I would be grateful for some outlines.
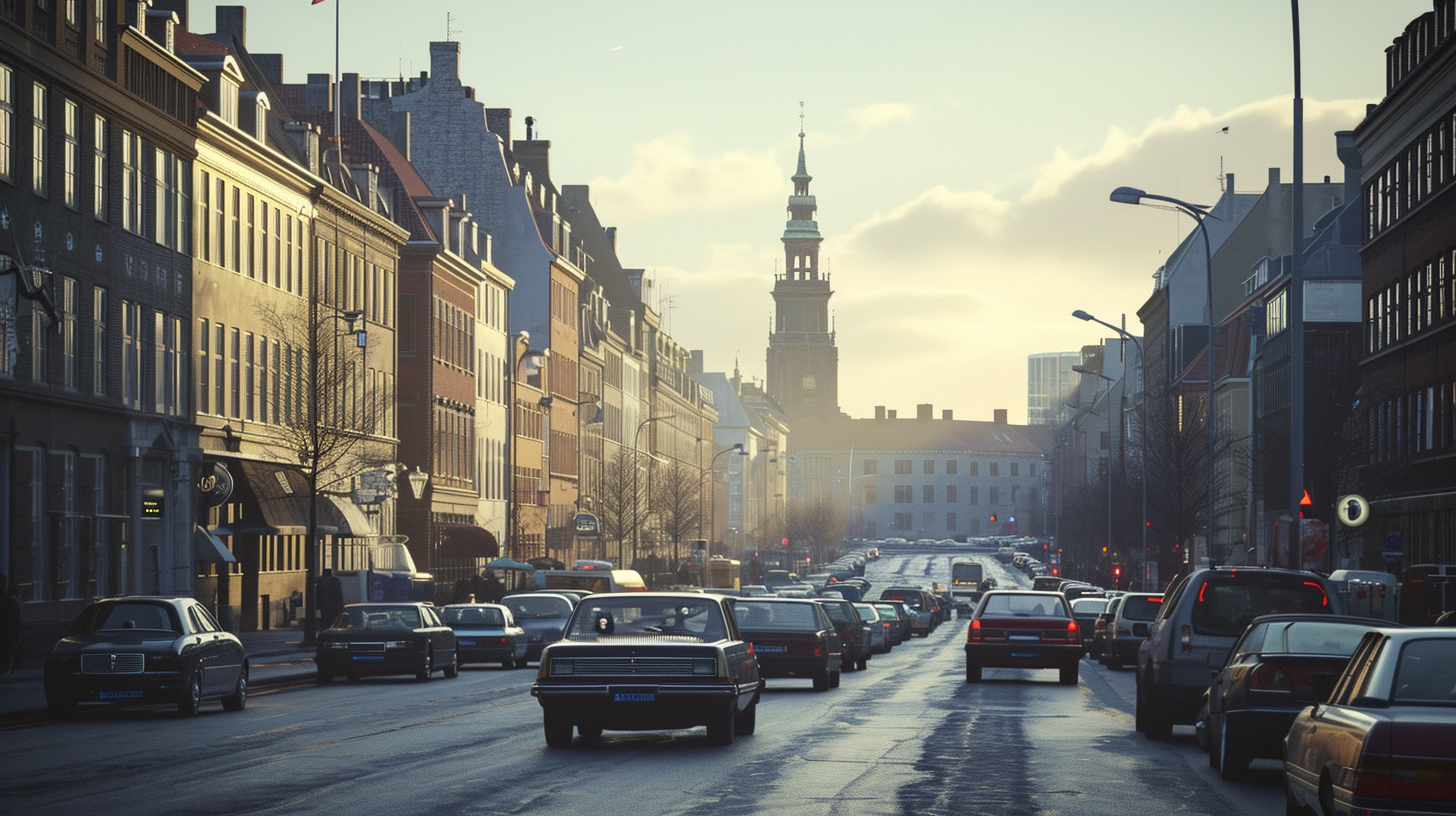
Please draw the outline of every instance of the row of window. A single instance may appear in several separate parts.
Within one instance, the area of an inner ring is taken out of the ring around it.
[[[475,320],[471,314],[436,296],[432,298],[433,310],[433,360],[467,374],[474,374]]]
[[[199,224],[197,254],[199,259],[301,297],[306,291],[305,268],[306,220],[303,216],[202,169],[198,174],[197,219]]]
[[[10,520],[11,543],[9,564],[11,589],[23,602],[102,597],[121,591],[119,539],[115,523],[107,520],[117,515],[108,487],[108,460],[105,454],[81,454],[74,451],[18,446],[12,453]]]
[[[1390,462],[1434,453],[1456,450],[1456,381],[1449,381],[1415,390],[1373,406],[1367,415],[1369,455],[1372,463]]]
[[[445,406],[435,405],[433,421],[435,429],[434,471],[432,475],[443,486],[472,489],[474,485],[475,416]]]
[[[1367,335],[1367,350],[1372,353],[1397,344],[1426,330],[1456,320],[1456,249],[1445,251],[1419,265],[1402,280],[1398,280],[1372,295],[1367,301],[1366,329]]]
[[[1366,239],[1370,240],[1388,229],[1433,194],[1445,187],[1456,175],[1453,170],[1452,135],[1456,128],[1456,109],[1443,114],[1436,124],[1412,141],[1398,157],[1390,162],[1365,185]]]
[[[897,485],[893,487],[894,503],[899,504],[913,503],[914,497],[913,485]],[[864,504],[873,505],[878,503],[878,490],[876,485],[866,485],[863,491]],[[936,503],[936,486],[923,484],[921,492],[921,502],[927,504]],[[947,485],[944,491],[944,504],[956,504],[959,500],[958,485]],[[989,486],[987,495],[989,505],[1001,504],[1001,491],[999,486]],[[971,505],[981,504],[979,486],[968,487],[967,503]],[[1016,502],[1020,486],[1011,486],[1011,502]],[[1030,494],[1035,501],[1036,489],[1031,487]]]
[[[909,459],[892,460],[894,475],[909,475],[913,473],[914,461]],[[879,475],[879,459],[866,459],[863,463],[863,475]],[[927,475],[937,475],[936,460],[926,459],[921,461],[921,473]],[[958,460],[948,459],[943,461],[943,475],[958,475]],[[979,476],[979,462],[973,460],[968,463],[967,476]],[[989,462],[988,476],[1000,476],[1000,462]],[[1009,465],[1009,476],[1020,476],[1020,463],[1012,461]],[[1037,463],[1029,463],[1029,476],[1037,476]]]

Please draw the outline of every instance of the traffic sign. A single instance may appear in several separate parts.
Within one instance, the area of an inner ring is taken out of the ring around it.
[[[1358,527],[1368,520],[1370,513],[1369,505],[1365,498],[1357,494],[1351,494],[1339,498],[1336,505],[1337,516],[1342,523],[1350,527]]]

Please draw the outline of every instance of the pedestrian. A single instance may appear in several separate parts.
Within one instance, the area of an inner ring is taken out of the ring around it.
[[[21,618],[19,601],[9,590],[8,576],[0,572],[0,674],[10,674],[19,667],[21,658],[20,639]]]
[[[484,603],[500,603],[506,593],[506,588],[493,572],[488,570],[485,574],[483,581],[483,588],[477,593],[477,597]]]
[[[325,628],[331,625],[338,616],[343,611],[344,605],[341,580],[333,574],[332,569],[326,568],[315,583],[318,597],[317,603],[321,616],[322,624]]]

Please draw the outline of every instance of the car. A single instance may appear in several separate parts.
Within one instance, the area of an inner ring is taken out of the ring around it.
[[[1092,634],[1095,630],[1097,620],[1108,604],[1108,599],[1099,597],[1083,597],[1075,599],[1069,599],[1069,605],[1073,616],[1077,621],[1084,636],[1083,641],[1084,649],[1090,652],[1092,645]]]
[[[1113,671],[1121,670],[1126,665],[1137,664],[1138,651],[1161,607],[1163,597],[1161,593],[1126,593],[1119,601],[1113,615],[1108,621],[1104,635],[1104,645],[1103,664]]]
[[[1283,740],[1308,693],[1321,702],[1328,699],[1336,681],[1365,632],[1388,623],[1380,619],[1327,615],[1273,615],[1256,617],[1234,645],[1228,659],[1210,684],[1205,720],[1210,765],[1228,780],[1244,774],[1252,759],[1282,759]]]
[[[770,596],[773,594],[767,586],[759,584],[751,584],[742,586],[741,593],[742,597],[761,597]]]
[[[249,663],[244,647],[236,636],[223,630],[206,607],[191,597],[123,596],[98,600],[85,608],[47,656],[43,668],[43,685],[48,709],[53,717],[65,718],[75,714],[81,704],[173,704],[182,716],[195,716],[204,701],[220,700],[225,711],[242,711],[247,703]]]
[[[836,627],[821,603],[813,600],[782,598],[744,598],[735,603],[733,610],[741,636],[752,643],[764,678],[811,678],[815,691],[822,692],[839,685],[843,652],[843,642]]]
[[[1193,725],[1213,671],[1225,664],[1230,649],[1255,616],[1278,613],[1339,614],[1339,599],[1319,574],[1300,570],[1236,567],[1197,568],[1177,582],[1166,595],[1144,641],[1139,645],[1134,727],[1150,740],[1166,740],[1176,724]]]
[[[825,609],[838,630],[843,644],[842,662],[841,671],[848,672],[866,669],[871,653],[871,638],[870,627],[860,615],[853,603],[847,600],[828,597],[820,597],[819,602]]]
[[[562,638],[544,648],[538,675],[531,691],[542,707],[545,742],[553,748],[570,746],[574,727],[585,740],[599,738],[604,730],[635,731],[705,727],[710,743],[731,745],[736,735],[751,735],[756,730],[756,710],[763,687],[758,657],[738,629],[732,610],[735,599],[701,593],[637,592],[594,595],[583,600],[568,623]]]
[[[1289,814],[1312,812],[1327,816],[1374,813],[1452,813],[1456,795],[1456,628],[1411,627],[1402,629],[1384,628],[1366,631],[1336,683],[1328,701],[1320,702],[1312,691],[1302,690],[1294,695],[1306,706],[1295,717],[1283,742],[1286,809]]]
[[[858,602],[862,600],[865,590],[858,584],[837,582],[830,584],[819,590],[818,597],[827,598],[840,598],[852,602]]]
[[[526,631],[528,644],[527,661],[538,661],[545,646],[559,639],[572,615],[575,604],[569,597],[560,594],[544,592],[533,592],[506,596],[501,603],[511,611],[518,624]]]
[[[782,585],[799,582],[799,576],[787,570],[779,569],[773,569],[765,571],[762,580],[763,585],[772,591]]]
[[[875,606],[892,621],[892,646],[908,641],[911,637],[911,625],[914,615],[903,601],[876,601]]]
[[[1106,591],[1099,587],[1088,584],[1079,584],[1064,585],[1061,591],[1070,603],[1080,598],[1089,597],[1106,598]]]
[[[777,585],[774,589],[774,595],[778,597],[804,599],[810,599],[817,598],[818,594],[813,586],[809,584],[800,582]]]
[[[457,664],[497,662],[505,669],[526,667],[528,642],[525,630],[516,624],[511,611],[502,604],[455,604],[443,607],[440,611],[441,619],[455,631],[459,656]]]
[[[892,624],[889,620],[883,617],[881,612],[873,603],[855,603],[855,609],[870,628],[871,638],[870,650],[872,654],[883,654],[891,651],[890,632]]]
[[[316,678],[319,685],[326,685],[339,675],[353,681],[363,677],[413,673],[421,681],[429,680],[436,670],[441,670],[446,678],[458,676],[459,657],[455,632],[442,621],[436,608],[427,602],[378,602],[346,605],[332,624],[317,635],[315,654]]]
[[[1080,628],[1061,593],[1014,590],[996,590],[985,593],[972,614],[965,645],[966,661],[966,682],[980,682],[983,669],[988,667],[1058,669],[1061,684],[1077,685],[1078,667],[1083,650]]]
[[[1107,641],[1107,630],[1122,600],[1120,596],[1108,598],[1106,605],[1095,621],[1089,638],[1088,632],[1084,629],[1083,636],[1084,642],[1087,646],[1088,656],[1106,665]]]
[[[901,601],[911,613],[911,634],[926,637],[933,631],[937,623],[935,611],[938,606],[929,592],[918,587],[892,586],[882,591],[880,597],[881,601]]]

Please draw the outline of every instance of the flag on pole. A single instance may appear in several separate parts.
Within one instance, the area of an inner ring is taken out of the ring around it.
[[[311,5],[315,5],[325,1],[323,0],[311,0]]]

